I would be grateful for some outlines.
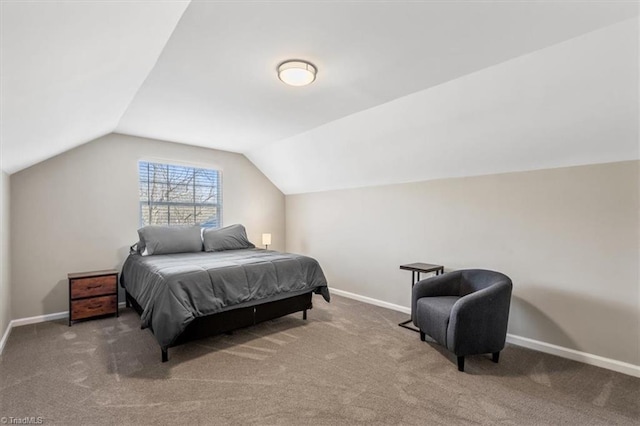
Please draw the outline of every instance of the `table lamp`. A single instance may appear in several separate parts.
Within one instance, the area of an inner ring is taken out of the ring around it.
[[[272,244],[271,243],[271,234],[269,233],[263,233],[262,236],[262,244],[265,245],[265,249],[268,249],[268,245]]]

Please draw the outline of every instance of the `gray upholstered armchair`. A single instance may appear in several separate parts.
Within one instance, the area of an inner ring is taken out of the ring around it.
[[[415,284],[412,293],[412,318],[414,325],[420,329],[420,337],[424,342],[426,333],[457,356],[459,371],[464,371],[464,357],[468,355],[489,353],[493,353],[493,361],[498,363],[499,353],[504,347],[505,343],[512,287],[512,281],[505,274],[487,270],[471,269],[456,271],[423,280]]]

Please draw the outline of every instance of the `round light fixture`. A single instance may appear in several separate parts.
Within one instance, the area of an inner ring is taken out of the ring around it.
[[[290,60],[284,62],[278,66],[278,78],[284,83],[291,86],[304,86],[313,82],[316,77],[317,69],[310,62],[295,60]]]

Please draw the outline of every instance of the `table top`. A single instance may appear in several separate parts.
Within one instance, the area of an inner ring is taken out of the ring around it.
[[[415,271],[425,273],[432,272],[445,269],[442,265],[437,265],[425,263],[412,263],[410,264],[401,265],[399,269],[406,270]]]
[[[69,273],[68,276],[69,279],[87,278],[92,277],[102,276],[109,275],[117,275],[119,271],[112,269],[108,269],[110,270],[91,271],[85,272]]]

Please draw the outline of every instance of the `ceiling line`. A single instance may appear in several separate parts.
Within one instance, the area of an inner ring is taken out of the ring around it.
[[[119,126],[122,119],[137,96],[140,90],[144,85],[149,77],[156,67],[160,58],[164,52],[168,43],[172,38],[174,34],[176,29],[179,25],[183,18],[186,12],[192,4],[192,0],[180,0],[176,2],[183,3],[188,3],[187,7],[185,7],[169,36],[168,36],[153,65],[149,70],[145,78],[144,78],[127,103],[126,107],[124,108],[117,121],[116,124],[110,133],[114,133]]]

